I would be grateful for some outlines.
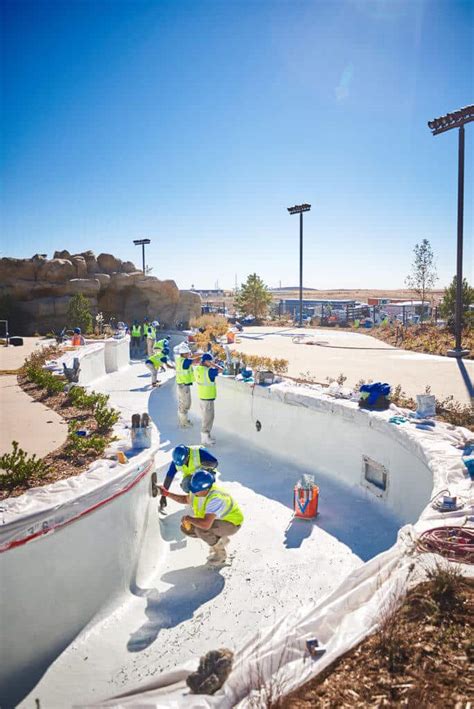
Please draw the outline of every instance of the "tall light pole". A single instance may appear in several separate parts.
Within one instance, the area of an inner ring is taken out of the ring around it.
[[[428,126],[434,136],[455,128],[459,128],[458,141],[458,189],[457,212],[457,264],[456,287],[455,328],[455,349],[447,351],[448,356],[459,358],[466,356],[470,351],[462,349],[462,305],[463,267],[463,228],[464,194],[464,125],[474,120],[474,104],[428,122]]]
[[[142,268],[144,275],[146,270],[145,263],[145,245],[147,245],[151,243],[151,239],[140,239],[138,240],[134,240],[133,243],[138,246],[141,245],[142,247]]]
[[[299,327],[302,327],[303,319],[303,212],[310,211],[311,205],[306,203],[301,205],[296,205],[287,209],[290,215],[296,214],[300,214],[300,256],[299,260],[300,272],[299,297]]]

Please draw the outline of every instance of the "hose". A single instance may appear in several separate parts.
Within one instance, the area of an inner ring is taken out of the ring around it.
[[[420,537],[416,545],[420,551],[430,553],[436,553],[444,557],[449,561],[453,561],[465,564],[474,564],[474,529],[461,527],[439,527],[425,531]]]

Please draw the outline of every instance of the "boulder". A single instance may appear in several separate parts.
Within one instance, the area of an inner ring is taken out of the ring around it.
[[[75,274],[77,278],[87,278],[87,265],[84,257],[79,255],[71,256],[71,261],[75,269]]]
[[[71,261],[64,259],[53,259],[41,265],[38,271],[38,279],[54,283],[63,283],[75,276],[75,269]]]
[[[137,269],[135,265],[130,261],[123,261],[121,267],[121,271],[125,273],[133,273],[137,271]]]
[[[82,256],[85,260],[87,268],[87,274],[93,274],[101,272],[101,269],[99,268],[97,260],[94,253],[90,250],[77,255]]]
[[[5,257],[0,260],[0,282],[3,284],[13,283],[20,279],[34,281],[36,277],[36,263],[31,259],[20,259]]]
[[[111,278],[109,274],[98,273],[94,275],[94,278],[98,280],[102,289],[107,287],[110,283]]]
[[[67,285],[68,293],[71,294],[81,293],[86,296],[96,296],[100,289],[101,284],[97,278],[84,279],[80,278],[74,278],[69,281]]]
[[[117,258],[110,254],[105,253],[101,253],[97,258],[98,263],[100,271],[110,275],[117,273],[121,271],[122,262],[121,259]]]
[[[127,286],[131,285],[130,280],[130,275],[123,273],[116,273],[111,274],[110,281],[110,288],[116,289],[120,289]]]
[[[68,250],[64,250],[60,251],[55,251],[53,257],[53,259],[62,259],[71,260],[71,255]]]

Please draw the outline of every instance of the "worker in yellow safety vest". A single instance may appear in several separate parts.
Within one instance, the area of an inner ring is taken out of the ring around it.
[[[189,485],[192,475],[199,469],[204,469],[209,471],[216,475],[218,462],[217,458],[210,453],[207,449],[202,446],[195,445],[189,446],[181,444],[174,448],[172,455],[172,459],[164,481],[163,485],[168,491],[177,472],[181,472],[182,478],[180,485],[185,494],[189,492]],[[166,507],[166,497],[162,496],[160,499],[160,512]]]
[[[200,364],[194,367],[194,376],[198,389],[198,395],[200,402],[202,418],[201,425],[201,441],[203,445],[214,445],[215,439],[211,437],[211,432],[215,416],[214,404],[217,394],[217,389],[215,381],[219,372],[222,368],[214,362],[213,356],[209,353],[203,353]]]
[[[193,364],[201,358],[200,354],[192,356],[190,346],[186,342],[182,342],[174,348],[174,361],[175,365],[178,405],[178,422],[180,427],[185,428],[193,425],[188,415],[191,405],[191,390],[194,380]]]
[[[153,349],[156,338],[156,328],[159,327],[159,323],[157,321],[153,321],[150,326],[149,323],[145,330],[144,334],[146,338],[146,344],[147,354],[149,358],[153,353]]]
[[[229,493],[215,485],[214,475],[210,472],[205,470],[198,470],[192,476],[189,485],[189,493],[182,495],[170,493],[164,486],[160,486],[161,494],[181,504],[190,504],[192,508],[192,515],[186,515],[182,518],[181,529],[187,536],[200,538],[210,546],[208,561],[215,564],[222,564],[227,558],[226,547],[229,542],[229,537],[237,533],[241,527],[244,519],[242,512],[236,502]]]
[[[131,349],[135,354],[139,353],[141,349],[142,335],[142,327],[139,323],[138,320],[134,320],[133,324],[131,328]]]

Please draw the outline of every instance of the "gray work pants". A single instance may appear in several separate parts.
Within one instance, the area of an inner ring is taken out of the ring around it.
[[[189,410],[191,406],[191,385],[181,384],[177,384],[178,402],[178,411],[179,413],[187,416]]]
[[[200,400],[201,412],[202,419],[201,426],[201,433],[210,435],[212,428],[214,420],[214,400]]]
[[[151,373],[152,379],[152,384],[156,384],[157,380],[157,373],[158,371],[152,363],[145,362],[146,367],[148,368]]]
[[[210,546],[214,546],[218,542],[221,537],[228,537],[237,533],[241,527],[233,524],[229,522],[216,519],[208,530],[206,530],[193,526],[190,531],[181,530],[188,536],[200,538]]]

